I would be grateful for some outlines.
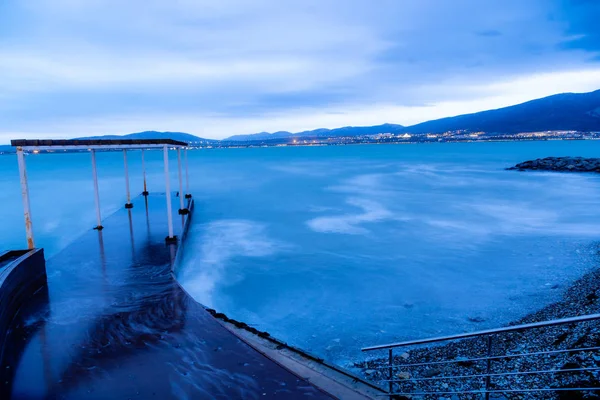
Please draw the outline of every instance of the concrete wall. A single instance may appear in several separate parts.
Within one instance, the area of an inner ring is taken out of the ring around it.
[[[47,283],[45,261],[43,249],[11,251],[0,253],[0,380],[3,384],[7,382],[12,382],[11,376],[15,368],[14,362],[26,344],[19,328],[31,313],[35,312],[45,305],[40,303],[40,299],[46,299],[45,303],[47,304]],[[11,389],[3,385],[0,389],[0,399]]]

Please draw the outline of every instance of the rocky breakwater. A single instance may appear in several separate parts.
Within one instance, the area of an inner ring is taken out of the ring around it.
[[[548,157],[544,158],[533,160],[523,162],[506,169],[511,170],[517,170],[521,171],[530,170],[553,171],[564,172],[596,172],[600,173],[600,158],[567,157]]]

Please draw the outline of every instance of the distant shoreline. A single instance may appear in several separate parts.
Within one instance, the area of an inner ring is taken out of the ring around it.
[[[250,148],[283,147],[318,147],[337,146],[360,145],[402,145],[425,144],[454,143],[486,143],[509,142],[532,142],[555,141],[575,141],[600,140],[600,132],[597,136],[570,138],[549,138],[531,137],[523,138],[487,137],[479,139],[470,138],[468,139],[447,139],[441,140],[437,139],[407,140],[352,140],[328,143],[324,142],[318,143],[263,143],[263,142],[240,144],[229,142],[221,144],[196,146],[192,144],[189,147],[190,150],[203,149],[229,149]],[[83,153],[89,150],[64,150],[62,151],[42,151],[39,153],[48,154],[57,153],[61,154],[68,153]],[[4,146],[10,150],[0,150],[1,155],[12,155],[16,153],[13,146],[8,145],[0,145],[0,149]]]

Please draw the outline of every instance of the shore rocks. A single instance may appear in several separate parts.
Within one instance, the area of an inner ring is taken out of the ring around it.
[[[509,170],[518,170],[520,171],[533,170],[567,172],[600,172],[600,158],[567,157],[546,157],[545,158],[527,161],[506,169]]]

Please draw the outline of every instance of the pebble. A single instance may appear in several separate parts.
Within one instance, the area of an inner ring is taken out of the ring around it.
[[[397,377],[400,379],[406,380],[411,378],[411,377],[410,373],[406,372],[401,372],[397,374]]]

